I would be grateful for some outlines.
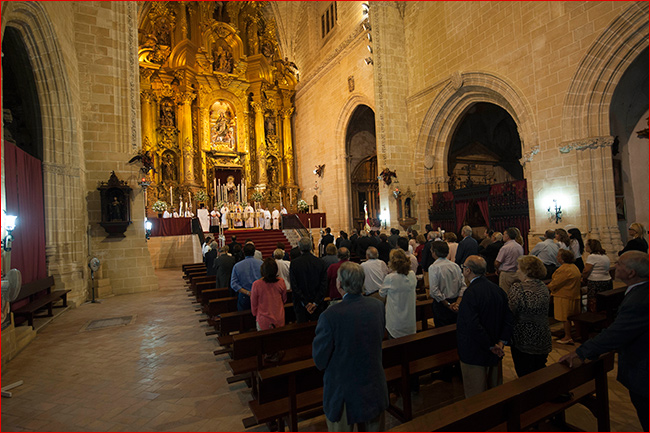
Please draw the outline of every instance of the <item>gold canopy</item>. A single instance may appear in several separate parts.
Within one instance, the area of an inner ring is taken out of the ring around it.
[[[143,149],[153,157],[155,170],[149,173],[151,183],[148,207],[156,200],[170,201],[170,187],[174,189],[172,206],[199,190],[205,190],[209,198],[206,206],[215,205],[214,183],[220,181],[222,185],[230,174],[248,186],[248,198],[256,190],[264,194],[264,201],[267,206],[277,206],[282,202],[290,211],[295,210],[297,199],[291,126],[297,71],[295,65],[281,55],[277,41],[275,20],[263,16],[264,2],[184,2],[144,2],[139,28],[139,54]]]

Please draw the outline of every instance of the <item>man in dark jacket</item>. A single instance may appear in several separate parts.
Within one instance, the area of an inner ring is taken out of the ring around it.
[[[293,300],[297,323],[301,323],[309,321],[316,321],[327,306],[324,299],[327,295],[327,267],[324,261],[312,254],[312,243],[309,238],[304,237],[299,240],[298,245],[301,251],[301,256],[294,259],[290,262],[290,283],[293,294]]]
[[[232,270],[237,260],[232,256],[228,254],[229,248],[227,245],[219,249],[219,256],[214,260],[213,267],[213,271],[216,278],[216,288],[231,288],[230,284],[232,272]]]
[[[595,359],[603,353],[615,350],[619,352],[617,380],[623,384],[629,391],[630,396],[644,431],[648,431],[649,425],[649,396],[648,379],[649,345],[648,341],[649,331],[648,293],[649,289],[648,278],[649,274],[648,269],[649,257],[647,253],[635,251],[629,251],[621,255],[616,265],[615,277],[628,285],[624,299],[619,308],[617,317],[611,325],[595,337],[587,341],[576,350],[560,358],[558,362],[566,362],[571,368],[576,357],[582,359]]]
[[[466,259],[462,268],[464,277],[469,284],[463,295],[458,314],[457,323],[457,333],[458,351],[463,379],[464,391],[467,398],[502,384],[501,359],[504,355],[503,348],[512,337],[513,317],[508,305],[508,300],[505,293],[501,288],[484,277],[486,270],[486,261],[480,256],[472,255]]]
[[[357,241],[357,255],[362,259],[366,257],[366,251],[368,247],[373,246],[373,243],[368,234],[365,230],[360,231],[360,236]]]
[[[214,262],[218,255],[218,246],[217,242],[213,241],[209,244],[210,249],[204,254],[204,262],[206,266],[207,275],[211,276],[216,274],[214,270]]]
[[[491,236],[492,242],[484,248],[479,247],[479,254],[485,258],[487,265],[487,273],[495,273],[495,268],[494,263],[499,251],[504,244],[503,239],[502,233],[498,232],[494,232]]]
[[[333,244],[335,242],[334,237],[331,233],[331,230],[328,226],[325,230],[325,234],[321,238],[319,250],[320,256],[324,256],[326,247],[331,243]]]
[[[397,248],[397,240],[399,239],[399,235],[400,231],[398,229],[392,228],[390,230],[391,235],[386,239],[388,239],[388,243],[390,244],[392,248]],[[381,234],[380,237],[381,239]]]
[[[312,347],[312,354],[315,365],[324,372],[323,406],[329,431],[353,431],[354,424],[360,425],[358,431],[384,431],[384,413],[389,403],[387,386],[382,361],[382,341],[384,334],[385,316],[383,303],[377,299],[363,296],[364,271],[358,264],[351,262],[344,262],[338,270],[338,280],[341,288],[345,293],[342,301],[328,309],[319,318]]]
[[[388,241],[388,237],[383,232],[380,236],[380,243],[376,247],[378,251],[379,255],[379,259],[383,261],[388,264],[390,252],[393,248]]]
[[[236,241],[236,237],[237,236],[233,235],[231,237],[231,242],[232,243],[228,244],[230,254],[231,252],[232,254],[235,250],[235,245],[239,245],[241,249],[242,248],[241,244]]]
[[[473,232],[471,226],[462,226],[461,233],[463,237],[462,241],[458,245],[456,253],[455,260],[458,265],[462,265],[465,261],[468,256],[473,255],[478,255],[478,243],[472,236]]]

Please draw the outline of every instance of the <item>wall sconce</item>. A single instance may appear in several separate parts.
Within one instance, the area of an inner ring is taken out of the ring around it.
[[[380,219],[384,230],[385,229],[387,228],[387,223],[390,218],[390,214],[388,210],[385,207],[384,209],[380,214]]]
[[[2,241],[2,246],[5,251],[10,252],[12,247],[12,242],[14,239],[12,233],[16,226],[17,222],[17,216],[12,215],[8,215],[3,211],[2,221],[3,227],[8,233]]]
[[[547,210],[549,220],[551,223],[554,219],[556,224],[560,224],[559,223],[562,219],[562,214],[561,205],[558,205],[557,199],[553,199],[553,205],[549,206]]]
[[[145,229],[145,237],[147,241],[150,239],[152,230],[152,222],[147,220],[145,216],[145,223],[144,221]]]
[[[367,16],[369,12],[369,4],[367,3],[363,3],[361,4],[362,8],[362,12],[364,16]]]

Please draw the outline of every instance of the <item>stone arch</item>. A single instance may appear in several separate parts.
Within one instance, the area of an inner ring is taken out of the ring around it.
[[[86,205],[80,192],[85,189],[84,162],[79,133],[80,115],[76,113],[72,101],[78,97],[78,89],[69,83],[64,60],[56,32],[45,8],[38,2],[3,2],[2,7],[2,34],[8,26],[17,30],[23,39],[32,67],[38,95],[42,119],[44,205],[46,210],[45,220],[47,271],[56,278],[58,287],[74,290],[70,297],[73,301],[85,298],[85,277],[86,273],[85,258],[87,254],[86,239],[78,236],[79,228],[87,225]],[[72,64],[70,73],[77,73]],[[80,218],[70,218],[70,214]]]
[[[371,100],[366,95],[359,93],[353,93],[343,106],[336,121],[335,135],[335,143],[337,143],[337,160],[340,161],[341,175],[343,179],[350,179],[353,167],[349,167],[348,161],[349,161],[346,137],[348,126],[354,112],[359,106],[364,105],[368,107],[375,113],[375,107]],[[338,194],[339,203],[337,203],[338,209],[342,209],[346,214],[340,220],[348,223],[348,231],[352,226],[352,217],[351,208],[352,198],[351,187],[348,182],[344,182],[345,186],[345,190]]]
[[[488,72],[454,73],[443,86],[439,94],[433,101],[423,120],[416,143],[414,161],[418,161],[414,168],[417,183],[428,185],[445,176],[447,171],[447,156],[454,131],[466,110],[472,105],[478,102],[492,103],[506,110],[516,123],[522,145],[522,164],[526,173],[525,163],[539,150],[535,124],[529,103],[521,96],[521,92],[503,78]],[[430,170],[426,170],[423,163],[427,155],[432,155],[434,164]],[[421,215],[424,209],[420,209]]]
[[[610,24],[600,36],[591,46],[580,63],[572,80],[564,102],[562,123],[563,141],[568,142],[590,138],[606,137],[610,136],[609,109],[614,90],[622,75],[635,58],[648,46],[648,20],[649,6],[647,2],[635,2]]]

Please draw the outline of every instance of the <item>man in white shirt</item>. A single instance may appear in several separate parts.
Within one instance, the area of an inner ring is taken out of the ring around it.
[[[405,254],[410,261],[411,266],[411,270],[415,273],[417,273],[417,269],[419,264],[417,259],[409,250],[409,243],[407,237],[399,237],[397,240],[397,246],[405,252]]]
[[[434,322],[436,327],[444,326],[457,323],[457,314],[462,297],[467,287],[461,269],[459,265],[447,259],[449,252],[449,247],[447,243],[443,241],[434,241],[432,244],[432,254],[435,261],[429,268],[428,272],[429,282],[429,295],[435,301],[432,305],[433,309]]]
[[[253,228],[255,224],[255,219],[254,208],[248,202],[244,210],[245,223],[245,227],[248,228]]]
[[[211,248],[211,246],[210,246],[213,241],[213,238],[209,236],[205,238],[205,241],[203,245],[202,246],[202,254],[204,258],[205,256],[205,255]]]
[[[289,274],[290,266],[290,262],[283,259],[284,257],[285,251],[279,248],[274,251],[273,256],[278,267],[278,272],[277,277],[283,279],[285,283],[288,292],[290,289],[290,272]]]
[[[273,226],[273,230],[279,230],[279,224],[280,212],[274,207],[272,214]]]
[[[288,214],[288,213],[285,207],[283,206],[281,206],[281,208],[280,213],[283,214]]]
[[[534,248],[530,251],[530,255],[538,257],[543,263],[547,270],[546,279],[551,279],[552,275],[559,266],[557,259],[557,254],[560,248],[558,244],[554,242],[555,236],[555,230],[546,230],[545,235],[545,239],[541,242],[537,243]]]
[[[504,246],[500,249],[495,262],[495,268],[499,277],[499,286],[508,294],[511,286],[511,285],[518,281],[517,273],[518,265],[517,259],[524,254],[522,246],[515,241],[518,231],[511,227],[507,229],[503,234]]]
[[[367,296],[373,296],[385,302],[384,298],[379,295],[379,290],[382,286],[385,277],[389,272],[386,263],[378,259],[379,254],[377,249],[374,247],[367,247],[366,254],[367,261],[361,264],[365,274],[364,285],[364,294]]]

